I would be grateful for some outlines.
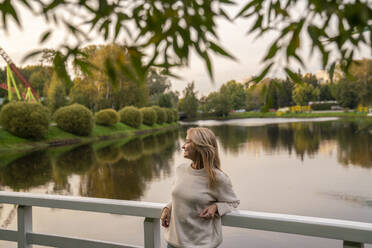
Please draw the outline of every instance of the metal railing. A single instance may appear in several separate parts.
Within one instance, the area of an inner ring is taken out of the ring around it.
[[[42,207],[115,214],[144,217],[144,247],[149,248],[160,248],[160,221],[159,219],[162,207],[166,204],[143,202],[81,197],[8,192],[0,191],[0,203],[5,204],[14,204],[18,205],[17,231],[13,230],[0,229],[0,240],[12,241],[18,243],[18,248],[30,248],[33,244],[53,247],[106,248],[128,248],[137,246],[87,239],[76,238],[38,233],[33,232],[32,227],[32,206]],[[245,211],[240,210],[226,215],[222,217],[222,222],[224,226],[236,227],[294,234],[324,238],[343,240],[343,247],[363,247],[367,243],[372,244],[372,223],[368,223],[331,219],[290,215],[259,212]]]

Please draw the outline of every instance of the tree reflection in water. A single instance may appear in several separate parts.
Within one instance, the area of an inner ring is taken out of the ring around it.
[[[49,157],[46,153],[46,151],[38,151],[26,155],[20,158],[15,160],[9,164],[1,168],[0,172],[1,184],[3,186],[9,186],[12,190],[16,191],[23,190],[27,190],[33,187],[44,185],[49,182],[52,178],[52,172],[51,161]]]
[[[156,135],[152,135],[142,138],[134,139],[123,145],[120,149],[122,153],[122,158],[116,162],[113,163],[100,161],[96,166],[82,177],[80,188],[80,194],[84,196],[131,200],[138,199],[143,195],[149,182],[156,178],[160,178],[163,175],[169,175],[171,171],[172,159],[176,146],[174,139],[175,134],[173,131]]]
[[[149,182],[159,178],[170,176],[173,164],[173,155],[180,150],[179,138],[184,143],[187,127],[183,126],[177,131],[144,136],[133,139],[124,144],[125,140],[114,141],[102,148],[103,143],[98,143],[96,151],[91,145],[84,145],[73,148],[66,148],[71,150],[62,152],[53,149],[31,153],[17,159],[4,157],[3,161],[12,161],[2,163],[0,170],[0,186],[6,186],[16,191],[21,190],[29,190],[33,188],[54,183],[52,193],[71,194],[73,185],[79,184],[79,191],[81,195],[85,196],[121,199],[139,199],[144,193]],[[338,162],[344,166],[352,165],[367,168],[372,168],[372,134],[360,128],[360,123],[351,121],[334,121],[330,122],[312,122],[277,124],[249,127],[224,125],[210,127],[216,134],[222,153],[235,155],[253,152],[263,152],[271,154],[293,154],[299,158],[314,157],[319,153],[336,152]]]

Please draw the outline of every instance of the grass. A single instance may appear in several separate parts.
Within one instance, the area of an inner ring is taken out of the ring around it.
[[[66,132],[55,126],[50,126],[48,132],[46,139],[42,140],[30,140],[21,138],[13,135],[2,128],[0,128],[0,154],[8,153],[9,154],[36,150],[53,146],[59,146],[77,144],[88,143],[100,140],[120,138],[128,137],[149,132],[156,132],[160,130],[177,127],[177,123],[166,123],[161,125],[157,124],[150,126],[142,125],[138,128],[131,127],[122,123],[118,123],[113,126],[106,126],[96,125],[93,130],[91,135],[85,137],[79,136]]]

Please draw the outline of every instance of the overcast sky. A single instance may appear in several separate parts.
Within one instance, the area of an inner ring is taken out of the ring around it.
[[[258,75],[263,66],[261,61],[271,43],[274,36],[269,34],[262,38],[254,41],[254,35],[247,36],[246,33],[251,24],[243,20],[233,23],[229,23],[225,21],[218,21],[218,31],[222,46],[225,48],[239,60],[237,62],[216,56],[212,57],[214,68],[215,81],[213,85],[205,69],[204,63],[195,55],[192,54],[189,67],[178,70],[177,73],[184,78],[180,80],[171,79],[172,83],[172,88],[181,92],[188,82],[194,81],[199,92],[199,95],[206,95],[210,92],[218,89],[224,83],[230,80],[234,80],[241,81],[254,75]],[[26,54],[34,49],[39,48],[39,42],[41,34],[49,27],[41,17],[35,17],[27,11],[23,11],[20,6],[17,10],[21,13],[23,26],[22,31],[14,24],[10,25],[8,35],[0,29],[0,44],[17,65],[21,66],[22,59]],[[303,72],[310,72],[314,73],[322,68],[319,55],[316,52],[310,59],[307,53],[308,49],[306,42],[301,46],[305,49],[303,54],[305,63],[308,67],[300,70]],[[50,48],[55,48],[64,41],[64,31],[54,28],[56,32],[44,46]],[[360,51],[359,57],[371,57],[371,53],[370,49],[366,48]],[[283,77],[283,73],[279,71],[271,73],[271,76]],[[94,43],[103,44],[102,39],[95,39]],[[0,66],[6,65],[0,58]],[[298,70],[296,64],[293,69]]]

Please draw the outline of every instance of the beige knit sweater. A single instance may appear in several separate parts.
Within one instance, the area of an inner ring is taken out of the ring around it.
[[[239,202],[233,190],[231,182],[228,176],[221,171],[216,169],[217,186],[213,189],[209,188],[207,172],[203,169],[199,170],[193,169],[190,164],[182,164],[176,168],[175,181],[172,190],[171,201],[166,205],[171,211],[171,215],[169,227],[164,229],[164,233],[166,242],[175,247],[179,247],[188,248],[193,247],[204,248],[217,247],[222,241],[221,216],[229,212],[238,206]],[[203,209],[214,203],[216,203],[218,212],[213,219],[204,219],[199,216]]]

